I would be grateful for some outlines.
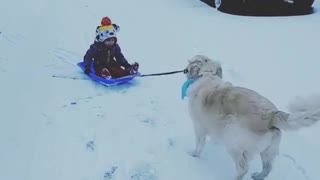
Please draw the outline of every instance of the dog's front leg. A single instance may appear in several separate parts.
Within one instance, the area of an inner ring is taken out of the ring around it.
[[[192,156],[196,157],[200,157],[201,152],[202,152],[206,142],[206,137],[207,135],[205,129],[200,126],[199,124],[195,123],[194,126],[195,133],[196,139],[196,145],[195,149],[192,154]]]
[[[192,154],[192,156],[196,157],[200,157],[200,155],[203,150],[206,140],[206,136],[199,136],[197,137],[196,138],[196,147]]]

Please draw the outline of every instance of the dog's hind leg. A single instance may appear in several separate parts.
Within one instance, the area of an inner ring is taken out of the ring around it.
[[[248,151],[232,150],[234,151],[230,151],[230,154],[235,163],[237,172],[237,176],[236,176],[235,180],[242,180],[243,178],[247,173],[249,168],[248,161],[248,155],[249,155]]]
[[[252,178],[255,180],[262,180],[271,172],[272,168],[272,164],[279,152],[279,148],[281,139],[281,132],[279,129],[275,128],[272,131],[273,135],[272,136],[271,144],[263,151],[260,154],[262,162],[262,171],[259,173],[254,173],[252,174]]]
[[[196,139],[196,145],[195,149],[192,153],[191,155],[195,157],[200,157],[201,152],[202,152],[205,145],[206,141],[207,134],[205,129],[204,128],[199,125],[201,124],[194,123],[194,127]]]

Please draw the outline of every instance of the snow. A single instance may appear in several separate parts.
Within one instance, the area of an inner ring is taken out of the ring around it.
[[[317,12],[312,15],[284,17],[250,17],[225,14],[209,7],[197,0],[140,0],[130,1],[82,0],[78,1],[66,0],[31,0],[7,1],[0,6],[0,80],[1,84],[0,103],[1,114],[0,127],[0,179],[13,180],[107,180],[165,180],[232,179],[235,174],[234,164],[222,146],[214,142],[208,143],[201,157],[196,159],[188,154],[194,149],[194,134],[187,108],[187,100],[181,100],[181,87],[185,80],[184,74],[137,78],[132,84],[108,88],[91,81],[51,77],[55,75],[85,78],[75,63],[81,61],[85,52],[94,39],[95,29],[102,17],[109,16],[121,29],[118,35],[119,43],[127,59],[131,62],[139,61],[141,73],[145,74],[181,70],[185,68],[188,59],[197,54],[203,54],[220,61],[223,67],[225,79],[237,85],[253,89],[267,97],[281,109],[287,111],[288,102],[298,96],[305,96],[320,92],[320,86],[317,80],[320,75],[319,68],[320,20],[320,1],[316,0],[313,6]],[[320,144],[317,138],[320,134],[320,123],[312,127],[293,132],[284,132],[280,154],[275,162],[274,168],[267,179],[271,180],[316,180],[320,178],[318,171]],[[251,164],[250,171],[244,180],[250,180],[250,174],[261,169],[259,156]]]

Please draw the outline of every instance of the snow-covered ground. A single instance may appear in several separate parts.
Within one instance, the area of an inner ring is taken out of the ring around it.
[[[139,61],[141,74],[145,74],[181,70],[187,65],[187,60],[197,54],[203,54],[219,60],[223,66],[225,79],[236,85],[248,87],[266,96],[281,109],[286,111],[288,102],[298,96],[306,96],[320,91],[319,81],[320,1],[316,0],[313,6],[317,12],[311,15],[284,17],[252,17],[228,15],[211,8],[197,0],[112,0],[79,1],[65,0],[29,0],[11,1],[5,0],[0,7],[0,143],[0,180],[128,180],[198,180],[202,179],[231,180],[235,173],[233,162],[220,144],[212,142],[207,145],[201,158],[195,158],[188,155],[194,149],[194,133],[188,113],[186,100],[181,100],[180,90],[185,78],[183,74],[164,76],[137,78],[132,84],[108,88],[88,80],[74,80],[66,78],[53,78],[52,75],[61,75],[67,77],[86,77],[75,64],[81,61],[85,52],[94,39],[95,29],[103,16],[108,16],[122,28],[117,37],[124,54],[130,62]],[[272,180],[319,180],[320,144],[318,140],[320,133],[320,123],[313,127],[293,132],[285,132],[281,146],[281,152],[275,163],[275,167],[267,179]],[[258,156],[251,164],[250,173],[255,172],[262,168]],[[249,173],[244,179],[251,179]]]

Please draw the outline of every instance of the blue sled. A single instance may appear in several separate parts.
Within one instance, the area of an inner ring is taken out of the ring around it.
[[[131,81],[136,77],[139,76],[139,73],[119,78],[106,79],[95,75],[95,71],[92,65],[91,66],[91,73],[89,75],[90,78],[95,81],[103,85],[108,86],[112,86],[121,84],[130,82]],[[77,64],[83,71],[85,70],[84,66],[84,62],[80,62]]]

